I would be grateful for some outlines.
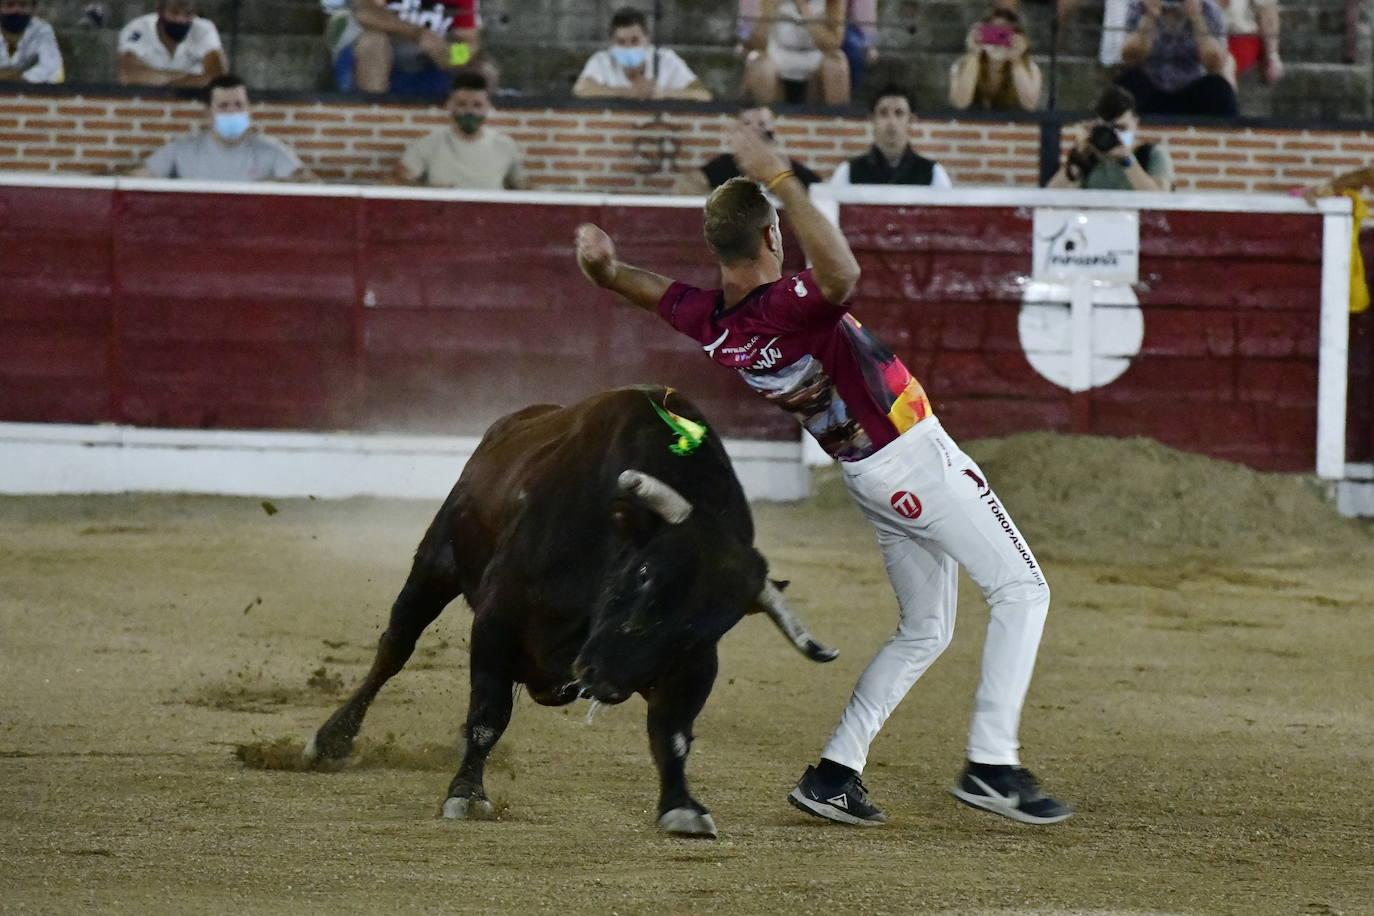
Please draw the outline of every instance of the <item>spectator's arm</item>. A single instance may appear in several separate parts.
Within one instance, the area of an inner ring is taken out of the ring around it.
[[[1170,185],[1147,172],[1140,164],[1139,159],[1133,156],[1132,163],[1125,171],[1125,175],[1131,186],[1131,190],[1142,191],[1171,191]],[[1157,150],[1154,155],[1161,155]]]
[[[619,88],[606,86],[588,76],[582,75],[573,86],[573,95],[577,98],[627,98],[634,97],[633,88]]]
[[[781,0],[760,0],[757,10],[757,15],[752,22],[745,23],[748,32],[744,40],[745,47],[750,50],[762,51],[767,47],[772,26],[777,18],[777,9]]]
[[[171,78],[165,85],[180,88],[202,88],[208,85],[212,80],[228,71],[226,58],[221,50],[214,50],[207,53],[202,60],[202,74],[168,74]]]
[[[1203,67],[1210,74],[1218,74],[1223,71],[1229,54],[1224,38],[1225,34],[1224,26],[1218,14],[1216,22],[1210,22],[1206,14],[1206,8],[1198,0],[1197,5],[1187,7],[1190,25],[1197,44]]]
[[[398,184],[415,186],[423,185],[427,170],[427,156],[425,150],[429,138],[421,138],[408,146],[396,164],[393,173],[393,181]]]
[[[407,22],[386,7],[386,0],[355,0],[353,7],[353,17],[362,28],[408,39],[417,44],[430,31],[422,26]]]
[[[1276,56],[1278,55],[1280,35],[1280,17],[1279,4],[1276,0],[1272,2],[1262,3],[1258,6],[1257,16],[1260,32],[1266,52]]]
[[[949,103],[953,108],[964,109],[970,107],[974,99],[979,68],[979,55],[975,53],[966,53],[951,66],[949,79],[950,83],[948,97]]]
[[[1081,179],[1076,181],[1069,177],[1067,164],[1063,164],[1045,186],[1048,188],[1059,189],[1077,188],[1081,187]]]
[[[22,73],[22,80],[32,83],[62,83],[64,79],[64,64],[54,31],[49,28],[44,32],[42,40],[38,43],[37,60],[34,65]]]
[[[1157,20],[1151,15],[1147,13],[1140,17],[1136,26],[1126,38],[1121,48],[1121,59],[1123,64],[1128,67],[1139,66],[1148,56],[1153,47],[1157,32]]]
[[[694,78],[687,86],[679,89],[671,89],[661,88],[658,94],[658,98],[697,101],[709,101],[713,98],[711,92],[703,85],[699,79]]]
[[[118,81],[125,85],[154,86],[166,86],[181,75],[154,68],[148,65],[132,52],[125,51],[120,54],[118,68]]]
[[[1018,99],[1022,108],[1029,111],[1038,108],[1043,82],[1041,71],[1035,62],[1027,56],[1012,64],[1011,69],[1012,80]]]
[[[818,49],[827,53],[840,49],[843,43],[845,28],[846,0],[827,0],[823,20],[819,22],[811,21],[806,23],[806,27]]]

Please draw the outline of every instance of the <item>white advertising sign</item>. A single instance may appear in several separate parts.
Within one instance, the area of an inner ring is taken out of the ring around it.
[[[1139,211],[1091,210],[1036,208],[1033,221],[1033,280],[1049,282],[1068,282],[1083,280],[1132,285],[1139,279]]]

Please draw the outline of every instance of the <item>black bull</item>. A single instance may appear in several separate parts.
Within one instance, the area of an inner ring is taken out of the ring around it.
[[[347,757],[370,704],[383,684],[405,665],[421,632],[461,593],[474,611],[470,645],[470,693],[463,759],[441,810],[446,817],[482,816],[492,812],[483,787],[484,762],[510,721],[515,685],[523,684],[535,702],[556,707],[582,696],[613,704],[638,691],[646,699],[650,747],[660,775],[659,825],[676,834],[715,836],[714,823],[686,786],[685,763],[695,718],[703,707],[717,674],[717,641],[747,613],[762,610],[810,658],[825,662],[836,654],[814,642],[786,606],[754,542],[751,511],[718,437],[708,433],[696,448],[668,424],[674,414],[704,424],[700,412],[681,395],[657,387],[616,389],[569,407],[535,405],[509,415],[490,427],[419,545],[411,572],[393,606],[372,667],[354,694],[318,731],[304,752],[314,761]]]

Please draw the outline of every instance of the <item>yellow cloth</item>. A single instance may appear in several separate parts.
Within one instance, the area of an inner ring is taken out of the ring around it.
[[[1353,212],[1352,251],[1350,282],[1350,313],[1357,314],[1365,312],[1370,307],[1370,296],[1360,244],[1361,231],[1364,221],[1370,217],[1369,209],[1361,193],[1353,189],[1341,192],[1352,200]]]

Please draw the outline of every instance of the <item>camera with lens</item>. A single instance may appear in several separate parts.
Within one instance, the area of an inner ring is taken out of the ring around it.
[[[1109,124],[1102,123],[1095,126],[1089,134],[1088,143],[1095,149],[1101,153],[1107,153],[1121,145],[1120,137],[1114,127]]]

